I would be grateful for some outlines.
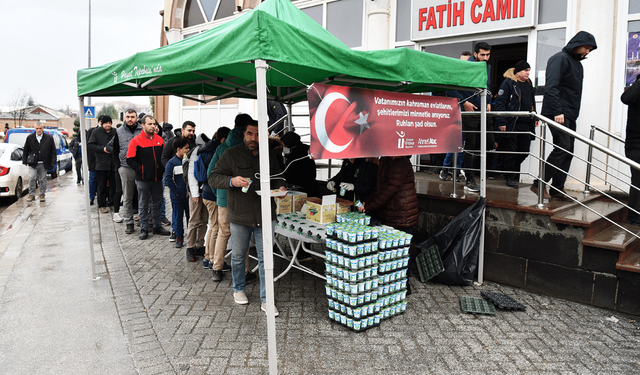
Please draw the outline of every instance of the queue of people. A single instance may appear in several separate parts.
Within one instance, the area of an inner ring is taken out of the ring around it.
[[[100,212],[108,212],[107,206],[120,204],[119,189],[122,195],[122,210],[113,220],[125,223],[127,234],[133,234],[136,211],[140,227],[138,238],[145,241],[150,234],[168,236],[178,249],[186,246],[185,260],[192,263],[202,256],[203,268],[211,271],[214,283],[223,280],[225,271],[231,271],[234,302],[242,305],[250,303],[245,289],[248,283],[259,279],[261,309],[266,312],[266,303],[261,202],[256,190],[260,189],[259,152],[269,153],[271,188],[285,191],[291,187],[306,192],[309,197],[320,197],[325,189],[316,182],[316,165],[296,132],[289,132],[261,147],[258,136],[258,122],[245,113],[235,117],[233,130],[222,126],[210,139],[202,134],[196,138],[196,123],[185,120],[178,135],[173,136],[171,125],[161,127],[151,115],[139,116],[131,109],[125,113],[125,124],[114,131],[111,118],[102,118],[99,126],[87,133],[88,145],[94,157],[95,184]],[[361,203],[359,210],[370,214],[381,223],[411,234],[418,222],[418,205],[413,168],[407,156],[375,158],[356,158],[343,160],[340,172],[327,182],[326,189],[343,198]],[[542,113],[574,131],[581,97],[582,71],[581,60],[597,47],[592,34],[580,31],[562,51],[548,60],[547,81]],[[528,117],[501,117],[496,120],[495,128],[500,134],[500,150],[511,152],[503,158],[507,186],[517,188],[521,164],[526,158],[537,122]],[[535,111],[535,89],[529,78],[530,66],[526,61],[519,61],[502,75],[506,77],[486,110],[509,111]],[[553,182],[551,195],[532,186],[534,192],[550,197],[561,195],[571,159],[563,149],[572,150],[574,145],[560,132],[552,132],[555,148],[549,157],[543,180]],[[461,165],[466,179],[464,189],[470,192],[479,192],[472,169],[478,169],[479,121],[477,117],[463,117],[465,151]],[[451,91],[446,94],[458,98],[462,111],[480,111],[480,98],[472,92]],[[640,85],[636,82],[621,99],[630,106],[629,128],[637,122],[636,107]],[[489,78],[491,45],[478,43],[472,55],[463,54],[463,58],[486,63]],[[172,212],[172,233],[163,228],[163,212],[164,186],[168,186]],[[258,258],[258,275],[251,274],[247,260],[252,241]],[[634,133],[628,129],[627,155],[634,160],[640,160],[633,147]],[[640,212],[640,194],[630,195],[630,205]],[[627,220],[636,225],[640,224],[640,214],[633,214]],[[231,246],[230,266],[224,261],[230,242]],[[270,212],[271,220],[275,220],[275,204],[272,200]],[[640,178],[636,172],[631,173],[634,187]],[[444,168],[440,178],[449,179],[450,173]],[[498,147],[492,138],[490,143]]]

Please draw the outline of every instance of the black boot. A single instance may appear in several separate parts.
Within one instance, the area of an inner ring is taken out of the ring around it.
[[[146,240],[148,237],[148,231],[143,229],[140,230],[139,239],[142,240]]]
[[[126,224],[126,228],[125,232],[126,234],[130,234],[134,233],[135,229],[134,228],[134,224]]]

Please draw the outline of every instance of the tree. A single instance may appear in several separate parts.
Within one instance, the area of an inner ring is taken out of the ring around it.
[[[102,108],[97,115],[97,119],[98,118],[103,115],[107,115],[111,117],[113,121],[117,121],[119,118],[119,114],[114,105],[109,105],[102,107]]]
[[[154,116],[155,116],[156,110],[155,105],[156,101],[155,100],[155,96],[149,96],[150,104],[152,113],[150,114]]]
[[[10,104],[12,108],[12,116],[14,120],[14,127],[18,127],[22,126],[22,122],[26,119],[26,117],[29,112],[29,100],[33,101],[30,95],[25,92],[19,90],[14,93]]]
[[[80,120],[77,118],[76,118],[73,123],[74,124],[73,131],[74,132],[73,137],[76,137],[79,133],[80,129],[79,128],[80,124]]]
[[[27,100],[27,106],[31,107],[35,106],[35,100],[29,95],[28,99]]]

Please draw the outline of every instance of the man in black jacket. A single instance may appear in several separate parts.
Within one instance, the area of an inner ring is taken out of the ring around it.
[[[481,148],[480,141],[480,130],[481,120],[479,116],[462,116],[462,126],[464,141],[464,159],[463,164],[466,182],[465,180],[464,191],[477,193],[481,190],[475,181],[473,169],[477,169],[479,161],[478,153]],[[491,111],[491,95],[490,91],[491,67],[489,63],[491,52],[491,46],[485,42],[479,42],[474,47],[474,53],[467,61],[485,62],[487,66],[487,75],[488,79],[487,84],[487,111]],[[462,109],[467,112],[481,112],[481,97],[474,92],[470,91],[450,91],[451,95],[457,97]],[[487,144],[493,144],[493,138],[491,134],[487,134]]]
[[[631,87],[626,88],[621,97],[621,101],[628,106],[628,114],[626,130],[625,149],[625,153],[626,157],[640,164],[640,73]],[[631,167],[631,181],[632,185],[629,190],[628,206],[634,210],[640,212],[640,175],[640,171]],[[627,219],[627,223],[638,226],[640,226],[640,214],[630,210]]]
[[[181,135],[182,137],[186,137],[189,141],[190,150],[194,149],[196,145],[196,138],[195,134],[196,124],[191,121],[185,121],[182,126]],[[165,144],[165,148],[163,152],[161,160],[164,167],[167,163],[176,153],[173,147],[173,141],[176,139],[173,137]]]
[[[116,130],[112,130],[112,118],[106,115],[102,117],[102,127],[98,128],[92,132],[91,137],[88,142],[88,149],[95,154],[96,186],[99,210],[101,214],[110,212],[107,207],[114,204],[115,188],[115,172],[111,153],[107,150],[107,145],[114,136]]]
[[[142,118],[142,125],[143,131],[129,142],[126,156],[126,160],[129,167],[135,171],[135,179],[138,192],[138,206],[141,229],[139,239],[144,240],[148,238],[149,204],[151,199],[151,210],[153,222],[153,234],[170,235],[170,232],[165,230],[162,226],[161,219],[161,207],[163,188],[162,182],[164,173],[164,167],[160,161],[164,145],[163,139],[156,134],[155,119],[151,116],[147,115]]]
[[[596,40],[592,34],[581,30],[574,36],[562,50],[551,57],[547,63],[545,79],[545,90],[541,114],[576,132],[576,122],[579,115],[583,83],[583,68],[581,63],[591,51],[597,48]],[[546,183],[552,180],[548,195],[546,189],[542,192],[546,198],[565,198],[564,186],[571,163],[574,149],[574,138],[554,127],[549,127],[553,137],[554,148],[548,157],[543,178]],[[535,193],[539,194],[538,180],[530,187]]]
[[[39,198],[41,203],[45,201],[45,194],[47,185],[46,180],[46,176],[47,170],[51,169],[57,162],[57,153],[53,137],[48,134],[44,133],[44,125],[38,121],[35,125],[35,133],[30,134],[26,139],[23,151],[23,164],[29,166],[29,194],[27,197],[27,202],[32,202],[35,200],[36,186],[36,177],[40,187],[40,194]],[[33,160],[29,162],[29,154],[34,154]]]
[[[504,171],[513,173],[505,173],[507,187],[519,188],[518,182],[521,163],[527,158],[532,138],[531,133],[535,133],[535,126],[538,126],[538,122],[529,117],[499,117],[495,119],[498,129],[505,133],[501,134],[503,150],[509,153],[504,155]],[[526,61],[522,60],[516,63],[514,67],[507,70],[504,74],[505,78],[497,94],[495,110],[500,111],[518,111],[535,112],[535,90],[529,78],[530,66]]]

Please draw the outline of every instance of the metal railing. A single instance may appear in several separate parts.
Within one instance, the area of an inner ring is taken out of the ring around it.
[[[567,172],[567,176],[585,185],[584,195],[594,191],[635,213],[640,215],[640,212],[629,206],[611,194],[590,183],[592,177],[599,178],[612,187],[624,193],[631,189],[640,190],[625,180],[630,180],[630,176],[609,163],[605,163],[606,169],[594,163],[593,151],[596,150],[619,161],[622,167],[634,168],[640,171],[640,164],[593,140],[596,130],[618,141],[625,142],[622,138],[603,129],[592,126],[590,137],[586,137],[544,116],[531,112],[486,112],[487,117],[529,117],[540,121],[540,135],[529,133],[541,141],[537,154],[531,151],[527,154],[538,161],[538,175],[527,172],[512,172],[510,173],[527,174],[538,182],[538,198],[537,207],[544,208],[544,192],[548,188],[590,211],[631,235],[640,239],[640,236],[591,208],[563,191],[559,191],[544,180],[545,168],[557,168],[545,160],[546,147],[549,143],[554,147],[571,154],[574,159],[586,163],[587,167],[586,175],[583,180],[579,177]],[[588,146],[588,154],[586,158],[555,145],[552,141],[547,139],[547,127],[551,127],[568,135],[572,138]],[[615,184],[593,173],[593,169],[615,178],[620,184]],[[457,197],[455,192],[456,182],[455,176],[452,180],[452,197]],[[463,116],[478,116],[480,112],[462,112]],[[456,156],[453,164],[450,168],[457,172]],[[485,176],[481,176],[480,181],[482,185],[486,184]],[[462,167],[463,170],[479,171],[478,169]],[[462,150],[466,152],[478,153],[480,150]],[[486,131],[486,133],[504,133],[497,131]],[[492,151],[498,153],[514,153],[501,151]],[[613,176],[612,171],[623,178]],[[490,172],[504,172],[497,170],[490,170]],[[418,167],[423,167],[423,164],[418,164]]]

